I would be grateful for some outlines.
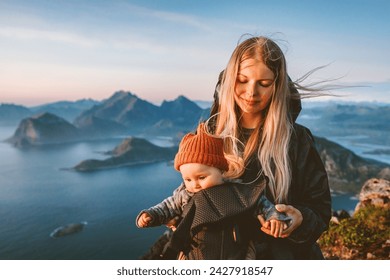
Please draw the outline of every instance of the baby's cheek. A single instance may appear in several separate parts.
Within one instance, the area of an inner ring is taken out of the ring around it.
[[[213,184],[212,182],[206,182],[202,185],[202,189],[207,189],[217,184]]]

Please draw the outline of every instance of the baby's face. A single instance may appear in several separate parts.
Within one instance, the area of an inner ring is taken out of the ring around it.
[[[196,163],[188,163],[180,166],[180,171],[182,175],[186,188],[190,192],[197,192],[204,189],[218,185],[222,184],[223,180],[222,173],[220,169],[202,164]]]

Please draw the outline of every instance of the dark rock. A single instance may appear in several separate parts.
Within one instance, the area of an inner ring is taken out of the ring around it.
[[[62,237],[73,234],[77,233],[83,230],[83,229],[87,223],[88,222],[84,222],[80,223],[74,223],[59,227],[54,230],[50,235],[53,238],[57,238]]]
[[[338,219],[340,220],[347,219],[351,217],[349,213],[345,210],[341,210],[339,214],[338,215]]]

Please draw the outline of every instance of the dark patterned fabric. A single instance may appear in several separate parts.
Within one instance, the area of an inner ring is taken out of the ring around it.
[[[173,234],[166,251],[167,258],[183,250],[186,259],[244,259],[247,251],[249,240],[252,240],[254,233],[259,231],[260,226],[258,220],[256,219],[258,202],[266,184],[266,180],[263,180],[261,184],[255,186],[235,183],[229,183],[203,190],[195,194],[185,208],[183,212],[184,217]]]

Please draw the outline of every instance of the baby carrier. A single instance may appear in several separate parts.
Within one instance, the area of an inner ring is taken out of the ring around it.
[[[178,253],[181,252],[185,259],[244,259],[247,252],[249,241],[253,239],[255,235],[260,229],[260,224],[256,218],[258,205],[266,180],[261,184],[256,186],[231,183],[227,183],[197,192],[186,206],[183,212],[183,218],[174,232],[163,254],[164,259],[176,258]]]

